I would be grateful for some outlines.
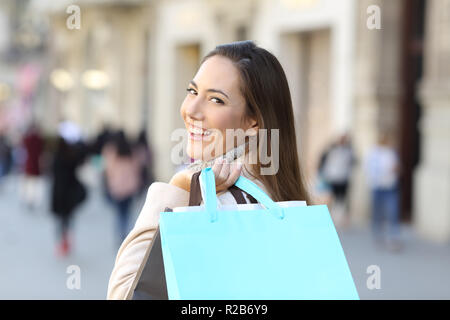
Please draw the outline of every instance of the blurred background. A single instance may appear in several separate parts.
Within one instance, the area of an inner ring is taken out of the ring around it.
[[[450,43],[450,2],[446,0],[88,0],[81,1],[1,0],[0,10],[0,299],[104,299],[118,246],[133,224],[142,206],[148,186],[155,180],[167,182],[177,169],[177,165],[168,160],[177,141],[171,141],[171,132],[183,126],[179,111],[188,81],[192,79],[203,56],[218,44],[251,39],[277,56],[284,67],[290,85],[297,129],[299,152],[315,202],[328,204],[359,292],[361,299],[450,299]],[[379,285],[373,288],[373,269],[369,266],[379,266]]]

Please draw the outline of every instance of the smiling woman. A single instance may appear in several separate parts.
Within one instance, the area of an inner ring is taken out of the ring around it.
[[[236,195],[228,190],[236,181],[240,175],[250,178],[276,201],[303,200],[310,201],[305,187],[298,158],[291,97],[285,73],[275,56],[266,50],[256,46],[252,41],[243,41],[218,46],[204,58],[198,71],[187,87],[187,94],[181,106],[180,112],[189,135],[187,150],[189,156],[198,162],[211,166],[215,175],[219,204],[236,204]],[[149,188],[146,201],[134,228],[121,245],[109,283],[108,299],[130,299],[132,295],[159,223],[159,213],[168,208],[187,206],[190,201],[191,184],[196,183],[192,177],[196,172],[191,167],[174,175],[168,184],[160,182],[153,183]],[[279,157],[279,169],[271,175],[264,174],[263,167],[268,164],[260,160],[262,154]],[[229,140],[229,131],[245,133],[243,139],[238,139],[232,134],[232,144]],[[256,150],[247,147],[249,140],[256,141]],[[229,154],[236,155],[230,163],[222,159]],[[270,143],[279,138],[279,144]],[[278,133],[279,137],[272,136],[274,131]],[[244,150],[242,155],[234,150]],[[262,140],[261,130],[266,134]]]
[[[217,156],[219,155],[207,153],[206,150],[225,150],[226,153],[234,145],[230,144],[227,149],[225,138],[227,129],[242,129],[245,131],[250,128],[257,128],[256,120],[246,116],[246,102],[240,91],[239,85],[240,81],[238,71],[229,59],[221,56],[214,56],[203,63],[188,88],[188,93],[181,107],[181,115],[185,123],[186,128],[190,134],[187,147],[187,151],[189,156],[194,159],[210,160],[211,156]],[[213,147],[209,146],[211,143]]]

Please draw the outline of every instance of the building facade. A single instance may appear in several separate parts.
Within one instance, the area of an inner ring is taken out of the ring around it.
[[[69,90],[50,88],[49,121],[55,125],[60,118],[69,118],[80,123],[89,135],[95,135],[106,122],[124,128],[131,135],[136,135],[142,128],[146,128],[154,151],[155,169],[158,179],[168,181],[177,165],[169,160],[176,141],[171,140],[174,129],[183,127],[179,112],[188,81],[192,79],[203,56],[219,44],[238,40],[251,39],[277,56],[285,69],[291,89],[298,136],[299,153],[312,185],[320,155],[330,141],[345,132],[351,134],[358,161],[354,172],[351,189],[351,213],[354,223],[365,224],[369,219],[370,195],[362,164],[368,149],[374,144],[379,133],[386,132],[393,138],[402,162],[402,216],[405,221],[410,221],[424,237],[441,243],[450,240],[450,113],[450,2],[446,0],[339,0],[207,0],[74,1],[81,9],[81,29],[72,31],[66,27],[68,3],[56,7],[39,5],[50,17],[52,29],[51,69],[67,71],[73,79]],[[101,71],[106,84],[100,88],[90,87],[88,71]],[[372,27],[375,18],[380,18],[380,28]]]

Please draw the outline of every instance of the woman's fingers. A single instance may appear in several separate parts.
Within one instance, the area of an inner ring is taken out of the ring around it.
[[[219,187],[222,183],[221,173],[225,166],[227,166],[227,165],[222,158],[220,158],[215,161],[213,167],[212,165],[213,172],[215,177],[216,191],[218,191],[218,185]]]
[[[217,180],[216,185],[220,185],[226,182],[230,173],[230,165],[228,162],[224,161],[220,172],[216,178]]]
[[[224,159],[220,158],[215,161],[212,167],[215,176],[216,186],[216,191],[219,192],[227,189],[234,184],[239,177],[241,173],[242,165],[241,163],[237,163],[231,164],[226,162]]]
[[[227,176],[225,180],[222,179],[220,184],[216,182],[216,190],[218,191],[222,191],[227,189],[233,185],[239,177],[240,175],[242,166],[239,164],[227,164],[226,166],[229,168]]]
[[[212,167],[216,180],[219,175],[223,165],[223,159],[220,158],[216,160],[213,165]]]
[[[185,191],[190,191],[190,187],[192,176],[194,172],[194,171],[187,170],[183,170],[178,172],[172,177],[172,178],[169,183],[178,187],[187,190]]]
[[[239,177],[241,173],[242,165],[241,163],[237,163],[233,164],[230,170],[230,173],[227,180],[224,184],[226,188],[226,189],[232,186],[236,182]]]

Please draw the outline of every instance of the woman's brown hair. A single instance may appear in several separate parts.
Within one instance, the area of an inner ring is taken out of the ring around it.
[[[261,164],[259,160],[253,167],[251,171],[255,178],[262,182],[271,194],[274,201],[305,200],[309,202],[310,198],[306,188],[298,157],[292,102],[288,83],[283,68],[275,56],[268,51],[255,45],[252,41],[240,41],[218,46],[203,58],[202,63],[212,56],[219,55],[230,59],[239,71],[241,80],[241,91],[246,101],[247,106],[246,111],[248,116],[256,119],[259,129],[267,129],[267,148],[270,148],[271,129],[279,129],[279,168],[277,173],[273,175],[261,175]],[[272,154],[272,150],[267,150],[268,154]]]

